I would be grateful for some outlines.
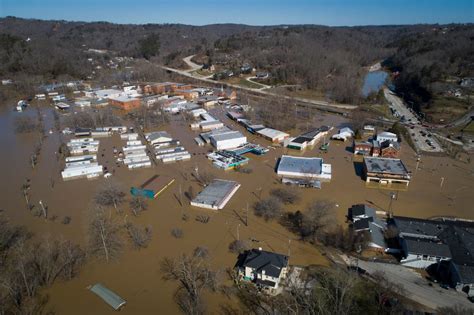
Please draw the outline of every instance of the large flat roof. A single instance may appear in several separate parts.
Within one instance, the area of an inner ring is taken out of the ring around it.
[[[234,181],[215,179],[202,191],[192,200],[192,204],[197,206],[201,206],[218,209],[222,209],[236,191],[240,186],[240,184]]]
[[[231,132],[222,133],[210,136],[216,141],[222,141],[234,139],[244,138],[245,136],[239,131],[229,131]]]
[[[373,157],[364,157],[364,163],[368,172],[373,173],[380,173],[400,175],[404,176],[408,175],[408,170],[400,159],[385,158]]]
[[[108,97],[108,99],[121,102],[126,102],[130,101],[139,100],[138,98],[127,96],[129,95],[118,95],[120,96],[112,97]]]
[[[259,130],[256,132],[267,137],[271,138],[286,137],[290,135],[286,133],[281,131],[270,128],[266,128]]]
[[[323,161],[321,158],[309,157],[299,157],[293,156],[283,155],[280,160],[278,167],[277,172],[285,172],[304,173],[308,173],[317,174],[321,173],[321,170]]]

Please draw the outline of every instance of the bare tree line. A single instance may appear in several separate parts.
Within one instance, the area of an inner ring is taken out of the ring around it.
[[[78,246],[68,241],[59,239],[51,240],[47,238],[38,241],[34,241],[29,233],[24,229],[10,225],[7,219],[1,216],[0,221],[0,299],[0,314],[43,314],[48,297],[40,293],[42,288],[51,286],[58,279],[69,280],[76,276],[85,260],[85,252]]]

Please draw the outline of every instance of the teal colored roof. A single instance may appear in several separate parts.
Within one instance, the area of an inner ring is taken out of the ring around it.
[[[115,310],[118,310],[127,303],[127,302],[115,293],[99,283],[94,285],[90,288],[90,290],[101,298]]]

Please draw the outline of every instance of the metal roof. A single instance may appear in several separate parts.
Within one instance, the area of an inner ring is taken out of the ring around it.
[[[299,172],[297,173],[306,172],[314,173],[318,174],[321,173],[322,165],[323,161],[321,158],[303,157],[299,157],[293,156],[283,155],[280,160],[278,167],[277,172]]]
[[[235,139],[246,138],[240,131],[228,131],[230,132],[215,134],[216,135],[211,135],[211,139],[212,137],[216,142],[218,141],[222,141]]]
[[[101,298],[115,310],[119,310],[120,308],[126,304],[126,301],[115,293],[101,284],[99,283],[90,287],[90,290]]]
[[[194,203],[207,205],[214,206],[218,207],[226,197],[228,197],[237,186],[240,186],[240,184],[234,181],[215,179],[209,185],[205,187],[205,189],[198,194],[196,198],[194,198],[192,202]]]
[[[256,132],[267,137],[274,139],[274,138],[285,137],[289,136],[290,135],[281,131],[270,128],[265,128],[260,130],[259,130]]]

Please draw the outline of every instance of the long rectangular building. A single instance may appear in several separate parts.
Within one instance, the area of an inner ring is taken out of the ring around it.
[[[191,201],[191,205],[197,207],[210,209],[217,210],[223,209],[228,202],[240,187],[241,185],[234,181],[215,179],[202,191]]]
[[[322,179],[331,180],[331,164],[323,164],[323,159],[319,158],[311,157],[300,157],[285,155],[284,154],[281,158],[277,168],[277,174],[283,177],[293,178],[316,179]]]
[[[390,184],[394,183],[403,184],[408,186],[411,179],[410,173],[404,164],[400,159],[389,158],[371,157],[364,157],[364,173],[366,182],[378,182],[381,184]]]

